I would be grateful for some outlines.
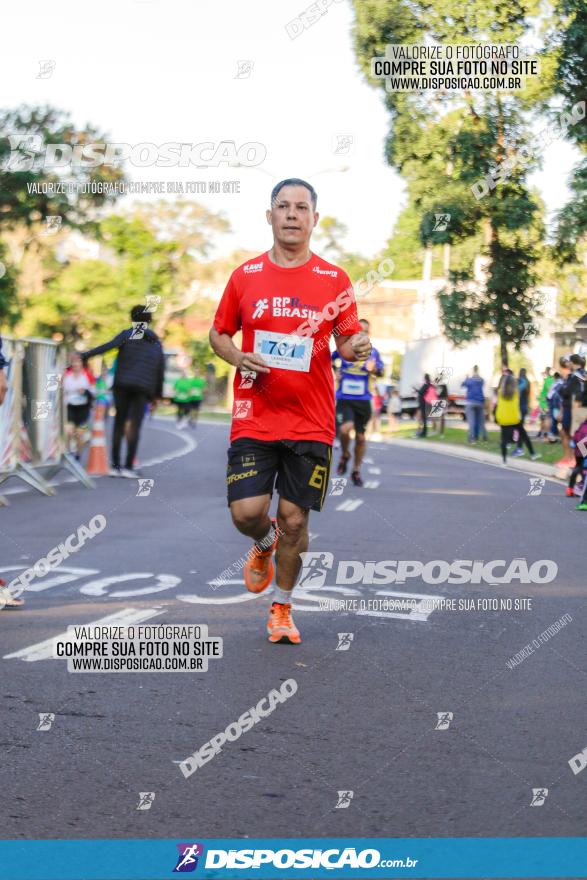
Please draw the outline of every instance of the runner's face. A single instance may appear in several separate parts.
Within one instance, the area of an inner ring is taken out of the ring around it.
[[[296,246],[309,245],[312,232],[318,221],[320,215],[313,210],[309,191],[303,186],[286,186],[280,190],[270,210],[266,211],[267,221],[272,227],[275,242],[284,246]]]

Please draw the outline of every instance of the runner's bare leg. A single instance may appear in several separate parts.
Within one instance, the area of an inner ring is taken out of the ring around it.
[[[353,427],[353,422],[346,422],[340,426],[339,431],[339,441],[340,439],[342,453],[345,458],[350,457],[350,441],[351,443],[350,433]]]
[[[301,508],[297,505],[280,497],[277,513],[277,520],[278,526],[281,530],[276,553],[276,583],[279,588],[288,591],[292,590],[296,582],[301,566],[301,561],[300,553],[307,551],[309,540],[308,534],[309,510]]]
[[[239,532],[251,538],[256,542],[261,541],[268,533],[271,527],[271,521],[268,514],[271,500],[271,496],[267,494],[244,499],[232,502],[230,508],[233,523]]]
[[[354,470],[359,471],[362,462],[366,447],[366,438],[365,434],[357,434],[356,435],[354,451]]]

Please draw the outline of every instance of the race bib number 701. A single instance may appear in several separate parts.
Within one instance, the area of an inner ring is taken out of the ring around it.
[[[268,367],[307,372],[310,370],[311,357],[314,340],[310,338],[290,334],[276,333],[268,331],[255,330],[254,351],[262,356]]]

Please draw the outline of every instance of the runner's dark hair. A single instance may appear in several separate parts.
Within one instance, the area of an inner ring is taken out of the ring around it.
[[[144,305],[137,305],[132,308],[130,313],[131,321],[134,322],[140,322],[151,323],[153,317],[152,312],[148,311]]]
[[[310,193],[313,208],[315,211],[317,204],[317,194],[313,187],[305,180],[298,178],[289,178],[281,181],[272,189],[271,196],[271,205],[273,205],[281,189],[287,186],[302,186],[308,189]]]

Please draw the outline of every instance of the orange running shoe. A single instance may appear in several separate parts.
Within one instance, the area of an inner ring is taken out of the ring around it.
[[[291,614],[291,604],[282,604],[274,602],[271,607],[269,619],[267,625],[267,631],[269,635],[269,641],[273,643],[283,642],[293,644],[301,644],[301,636],[293,621]]]
[[[254,546],[248,557],[244,567],[244,580],[247,590],[253,593],[262,593],[270,584],[274,575],[274,566],[272,558],[274,552],[277,546],[278,537],[278,533],[276,525],[276,519],[272,518],[272,523],[275,528],[275,538],[270,548],[265,551],[260,551]]]

